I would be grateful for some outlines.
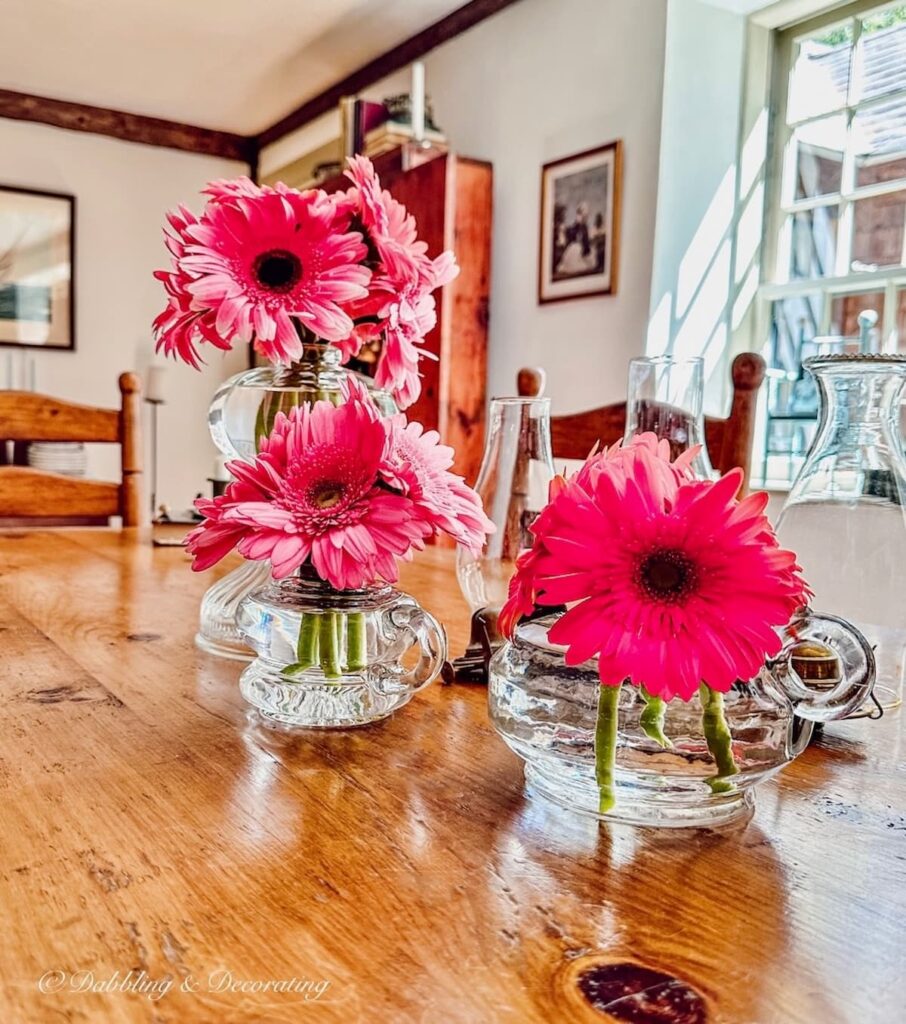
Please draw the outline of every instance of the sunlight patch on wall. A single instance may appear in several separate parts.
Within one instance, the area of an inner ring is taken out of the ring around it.
[[[736,168],[734,163],[726,171],[680,263],[677,279],[676,317],[683,317],[690,307],[703,280],[708,273],[714,256],[732,227],[733,220]]]
[[[731,326],[734,331],[739,328],[749,311],[756,297],[759,284],[760,272],[760,266],[757,262],[752,264],[746,277],[738,290],[733,306],[731,320]]]
[[[739,216],[736,237],[735,283],[742,281],[758,252],[762,242],[764,206],[764,185],[761,181],[751,193]]]
[[[743,198],[748,194],[754,184],[764,173],[768,141],[768,109],[761,109],[743,145],[740,158],[739,198]]]
[[[675,337],[673,352],[678,358],[687,358],[702,354],[703,339],[710,338],[718,323],[725,314],[728,298],[730,274],[731,244],[729,238],[724,238],[685,318]]]
[[[647,333],[646,354],[650,356],[659,356],[667,354],[670,348],[672,317],[672,304],[673,296],[671,292],[667,292],[662,297],[650,319]]]

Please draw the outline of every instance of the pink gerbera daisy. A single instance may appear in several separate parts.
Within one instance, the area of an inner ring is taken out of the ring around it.
[[[288,189],[264,189],[240,183],[214,183],[213,194],[200,220],[187,224],[181,232],[182,251],[176,257],[180,298],[188,300],[201,339],[227,349],[233,340],[252,341],[265,356],[275,362],[288,362],[302,354],[302,344],[295,324],[329,341],[347,338],[354,324],[343,306],[366,296],[372,271],[360,264],[367,251],[359,233],[347,230],[350,211],[319,191],[301,193]],[[182,334],[194,339],[190,325],[166,321],[158,325],[159,346],[183,354],[187,345]],[[174,329],[183,333],[173,338]]]
[[[350,401],[338,407],[328,402],[292,409],[288,418],[279,413],[271,436],[262,443],[260,454],[250,463],[232,462],[228,467],[236,479],[221,497],[198,506],[208,520],[190,534],[188,549],[197,558],[193,568],[202,569],[227,553],[228,530],[236,530],[232,538],[242,556],[252,560],[271,560],[274,578],[285,578],[309,560],[318,574],[338,589],[358,589],[381,577],[391,583],[399,577],[395,557],[409,557],[413,548],[420,548],[432,530],[408,497],[380,485],[379,472],[386,459],[390,441],[388,427],[357,383],[350,383]]]
[[[153,329],[160,340],[159,345],[167,354],[174,354],[197,369],[201,365],[194,342],[199,338],[222,349],[229,349],[229,344],[221,339],[215,330],[215,318],[212,310],[197,308],[187,286],[190,280],[179,270],[179,261],[186,253],[190,240],[187,236],[188,229],[198,224],[198,219],[183,205],[167,214],[167,224],[164,230],[165,243],[174,261],[170,271],[156,271],[154,276],[163,283],[168,297],[168,305],[153,322]]]
[[[418,239],[415,218],[386,190],[381,188],[379,179],[370,160],[362,155],[350,158],[346,174],[355,183],[358,200],[358,214],[380,258],[386,276],[395,281],[413,281],[422,289],[432,290],[452,281],[459,272],[453,252],[447,250],[432,260],[427,255],[427,243]]]
[[[246,176],[240,176],[234,179],[217,179],[210,182],[201,192],[217,200],[228,201],[232,199],[246,198],[257,199],[266,192],[275,191],[268,186],[262,186],[255,183]]]
[[[366,300],[359,304],[353,316],[364,320],[343,344],[345,357],[356,354],[364,341],[380,336],[383,343],[375,377],[377,384],[393,394],[401,408],[406,408],[417,399],[421,389],[418,367],[420,358],[431,355],[422,347],[423,339],[436,325],[436,307],[432,292],[453,280],[459,271],[452,253],[447,251],[432,260],[427,255],[427,244],[417,239],[415,220],[380,184],[370,160],[360,156],[351,159],[347,174],[355,184],[358,201],[358,216],[380,261]]]
[[[550,639],[567,647],[566,662],[576,665],[597,656],[602,684],[618,687],[625,679],[664,699],[693,697],[702,683],[719,692],[756,675],[766,658],[779,652],[782,643],[777,630],[810,595],[792,552],[781,549],[764,514],[767,498],[763,493],[736,500],[743,473],[737,469],[715,482],[692,480],[684,465],[670,464],[664,447],[648,436],[631,445],[602,452],[561,488],[533,528],[537,540],[530,556],[522,557],[501,619],[511,627],[530,604],[571,606],[550,629]]]
[[[437,431],[425,431],[420,422],[407,423],[403,415],[392,420],[391,444],[383,475],[390,484],[397,486],[410,498],[432,528],[446,533],[477,556],[494,526],[483,511],[479,497],[460,477],[450,471],[454,458],[454,449],[441,443]]]
[[[418,240],[415,219],[387,190],[382,189],[379,179],[370,160],[360,155],[349,159],[346,174],[356,186],[359,218],[371,241],[387,276],[399,280],[406,280],[419,274],[420,268],[432,266],[427,256],[427,243]]]
[[[383,343],[375,377],[376,384],[394,393],[401,408],[406,409],[417,400],[422,390],[418,368],[421,357],[437,358],[422,347],[423,338],[436,324],[435,302],[432,295],[414,285],[408,285],[395,292],[380,312],[383,335]]]

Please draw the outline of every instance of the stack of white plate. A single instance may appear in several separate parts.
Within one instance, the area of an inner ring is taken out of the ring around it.
[[[85,444],[76,442],[37,442],[29,444],[27,458],[29,466],[44,471],[71,476],[84,476],[87,463],[87,456]]]

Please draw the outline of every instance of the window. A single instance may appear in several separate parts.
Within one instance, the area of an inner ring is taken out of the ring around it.
[[[889,339],[902,319],[900,285],[906,285],[906,3],[849,5],[858,12],[841,19],[839,10],[820,21],[778,34],[774,133],[777,142],[773,180],[775,259],[772,274],[762,293],[773,300],[816,293],[823,297],[813,325],[817,334],[849,334],[863,298],[879,309],[879,337]]]
[[[801,368],[801,360],[817,352],[849,349],[906,351],[906,3],[880,4],[862,0],[777,34],[772,106],[774,143],[768,223],[766,278],[759,291],[765,323],[770,329],[774,381],[769,397],[764,477],[783,478],[796,472],[798,451],[808,440],[807,420],[817,412],[817,397]],[[770,455],[781,456],[788,469],[768,468]]]

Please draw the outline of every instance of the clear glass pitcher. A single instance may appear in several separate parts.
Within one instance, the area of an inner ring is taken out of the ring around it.
[[[529,529],[540,511],[547,503],[550,482],[554,475],[550,431],[550,400],[546,398],[509,397],[492,399],[490,406],[484,454],[476,485],[486,513],[497,527],[478,557],[460,547],[457,557],[457,574],[461,589],[473,612],[485,608],[490,626],[505,600],[517,556],[531,546],[533,538]]]
[[[802,468],[791,489],[776,526],[782,545],[796,552],[815,595],[815,604],[856,623],[875,646],[878,665],[877,700],[885,707],[895,706],[902,698],[906,626],[906,467],[900,423],[900,409],[906,382],[906,355],[836,355],[813,357],[804,364],[817,381],[821,404],[818,430]]]
[[[670,443],[672,459],[694,445],[701,445],[701,451],[691,466],[695,475],[702,479],[712,478],[714,474],[706,446],[703,410],[704,362],[701,357],[677,359],[671,356],[634,358],[630,361],[627,400],[625,441],[639,433],[652,432]]]
[[[242,636],[259,656],[241,673],[240,693],[266,720],[287,726],[314,728],[343,728],[362,725],[387,717],[438,676],[446,657],[445,630],[413,598],[385,585],[354,591],[338,591],[319,579],[295,576],[269,585],[247,596],[240,605],[237,620]],[[413,665],[408,652],[417,655]]]
[[[787,625],[782,652],[767,663],[755,679],[737,683],[722,699],[735,771],[726,773],[708,742],[704,708],[698,699],[669,701],[660,729],[666,743],[658,742],[643,716],[648,706],[634,686],[625,683],[620,692],[613,808],[603,817],[632,824],[675,827],[719,825],[752,813],[754,787],[780,770],[805,749],[815,724],[845,717],[867,700],[874,681],[874,658],[869,644],[857,629],[837,617],[804,611]],[[596,658],[576,667],[564,664],[564,648],[549,641],[547,632],[557,616],[549,616],[518,625],[513,640],[505,643],[490,662],[489,708],[492,724],[511,749],[524,761],[528,794],[540,793],[573,810],[599,817],[599,790],[595,777],[595,733],[600,683]]]

